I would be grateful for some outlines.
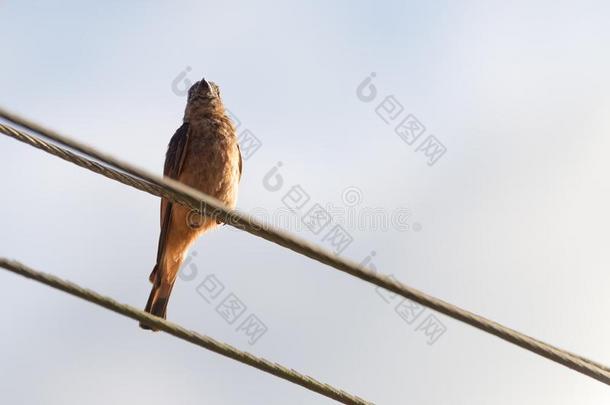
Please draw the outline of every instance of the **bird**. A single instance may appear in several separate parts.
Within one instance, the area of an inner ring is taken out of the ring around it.
[[[235,208],[242,171],[243,161],[236,134],[236,130],[224,107],[218,85],[203,78],[190,87],[182,125],[177,130],[169,142],[165,160],[163,175],[198,190],[219,200],[231,209]],[[219,225],[218,221],[162,197],[160,211],[161,228],[158,244],[156,263],[149,277],[152,287],[145,309],[151,315],[166,319],[168,302],[179,271],[190,247],[198,237]],[[140,328],[156,331],[156,327],[140,321]]]

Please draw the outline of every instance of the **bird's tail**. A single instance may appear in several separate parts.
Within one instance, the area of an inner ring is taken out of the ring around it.
[[[174,283],[169,283],[166,281],[162,280],[158,273],[158,266],[156,266],[151,275],[151,281],[154,283],[146,305],[145,311],[155,316],[166,319],[167,307],[172,288]],[[147,330],[158,331],[155,327],[144,322],[140,322],[140,328]]]

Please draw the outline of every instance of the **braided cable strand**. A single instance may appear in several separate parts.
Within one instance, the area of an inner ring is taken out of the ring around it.
[[[0,258],[0,266],[10,271],[80,298],[132,319],[145,322],[173,336],[250,366],[294,383],[344,404],[357,405],[372,405],[372,403],[326,384],[281,365],[237,349],[227,344],[215,340],[211,338],[186,329],[178,325],[107,297],[85,288],[52,275],[34,270],[18,262],[9,260],[5,258]]]
[[[610,386],[610,368],[581,356],[563,350],[473,313],[460,308],[401,283],[386,276],[377,274],[352,261],[340,257],[322,248],[295,237],[282,230],[274,229],[246,215],[226,207],[218,201],[198,191],[173,180],[156,176],[106,155],[78,142],[56,133],[4,110],[0,109],[0,116],[16,124],[36,132],[49,139],[101,161],[122,171],[126,174],[96,163],[37,138],[0,124],[0,132],[66,160],[122,183],[184,205],[240,229],[275,243],[322,263],[392,292],[472,326],[604,383]]]

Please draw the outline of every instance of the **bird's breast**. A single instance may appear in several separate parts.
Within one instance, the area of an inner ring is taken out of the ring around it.
[[[231,207],[235,207],[239,178],[239,152],[236,137],[232,132],[232,128],[216,128],[208,126],[200,127],[196,125],[191,127],[184,165],[180,177],[180,181],[220,200]]]

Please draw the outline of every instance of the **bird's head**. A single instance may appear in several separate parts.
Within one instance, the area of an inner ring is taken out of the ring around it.
[[[197,116],[203,116],[209,114],[224,112],[220,92],[218,85],[213,82],[203,79],[193,84],[189,90],[187,104],[185,114],[185,120],[188,120]]]

